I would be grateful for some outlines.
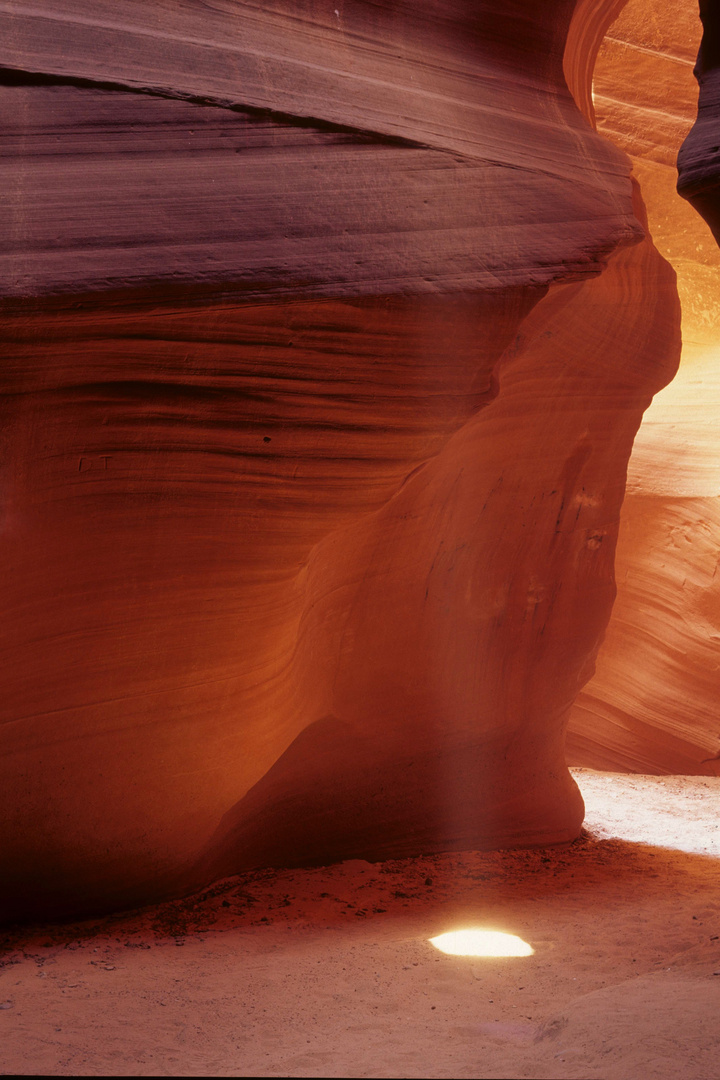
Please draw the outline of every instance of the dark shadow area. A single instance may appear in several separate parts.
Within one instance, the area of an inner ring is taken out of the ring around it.
[[[88,946],[100,938],[130,946],[140,938],[154,945],[191,936],[240,930],[261,933],[273,924],[330,930],[363,923],[385,924],[399,918],[419,917],[432,924],[465,915],[480,918],[484,908],[496,912],[538,902],[552,906],[556,900],[581,899],[588,919],[608,905],[631,905],[636,911],[659,900],[670,906],[697,889],[698,905],[720,900],[720,893],[709,891],[711,882],[720,887],[720,859],[615,839],[597,839],[584,828],[581,837],[569,844],[534,849],[453,852],[373,863],[357,859],[331,865],[297,869],[262,869],[226,878],[186,898],[95,919],[62,923],[42,923],[8,926],[0,933],[0,949],[5,960],[17,951]]]

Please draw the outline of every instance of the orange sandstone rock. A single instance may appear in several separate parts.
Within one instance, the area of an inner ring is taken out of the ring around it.
[[[3,185],[11,195],[13,231],[3,262],[4,305],[3,762],[5,914],[66,913],[123,906],[178,893],[243,866],[568,840],[579,831],[583,804],[562,760],[563,732],[571,702],[588,674],[613,601],[612,557],[627,460],[642,410],[675,368],[678,319],[674,276],[644,235],[632,205],[626,157],[588,127],[567,91],[561,68],[573,3],[415,3],[411,6],[289,4],[45,3],[0,8],[9,126]],[[576,8],[566,65],[585,95],[599,26],[615,5],[582,3]]]
[[[594,281],[555,287],[528,315],[500,367],[498,396],[464,425],[434,458],[418,469],[383,508],[321,541],[310,560],[304,632],[308,663],[331,656],[327,714],[302,732],[265,777],[227,814],[201,865],[218,874],[279,859],[284,864],[349,856],[373,859],[416,851],[556,842],[575,837],[582,820],[582,803],[563,763],[563,738],[569,707],[589,673],[614,596],[613,559],[627,458],[649,394],[674,374],[679,347],[674,273],[649,242],[613,256],[605,273]]]
[[[695,0],[669,5],[648,0],[631,0],[605,38],[595,71],[594,92],[598,129],[633,156],[633,171],[641,183],[654,242],[676,270],[682,307],[683,358],[676,379],[655,398],[637,435],[629,465],[616,562],[618,596],[598,660],[596,675],[581,693],[572,711],[568,737],[568,761],[596,767],[646,772],[716,773],[720,736],[717,715],[720,627],[717,565],[720,476],[717,432],[720,404],[717,356],[720,349],[720,253],[705,223],[675,191],[677,151],[695,119],[698,93],[692,69],[702,30]]]

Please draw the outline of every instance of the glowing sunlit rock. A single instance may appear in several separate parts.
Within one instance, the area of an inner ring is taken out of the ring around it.
[[[677,152],[697,113],[698,91],[693,69],[701,32],[697,0],[630,0],[604,40],[595,70],[596,116],[599,130],[631,155],[647,209],[650,233],[660,253],[674,266],[682,309],[682,356],[678,375],[653,401],[635,438],[622,510],[615,566],[617,597],[593,680],[581,691],[571,712],[567,742],[569,763],[600,769],[626,769],[643,773],[717,774],[720,744],[716,705],[720,695],[720,576],[717,572],[720,526],[720,253],[707,225],[675,191]],[[709,105],[687,148],[700,150],[711,112]]]

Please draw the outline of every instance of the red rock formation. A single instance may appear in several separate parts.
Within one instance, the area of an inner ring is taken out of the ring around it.
[[[696,0],[669,5],[653,0],[631,0],[605,38],[595,71],[594,98],[599,129],[633,156],[633,171],[641,183],[654,242],[677,271],[682,310],[683,356],[678,376],[653,402],[638,433],[631,458],[616,560],[618,595],[594,677],[578,697],[567,734],[570,764],[645,772],[717,773],[718,738],[717,703],[720,692],[720,629],[717,570],[720,475],[718,471],[720,395],[717,358],[720,347],[719,252],[704,222],[675,193],[677,150],[692,125],[697,106],[697,88],[692,71],[701,31]]]
[[[677,315],[673,274],[641,232],[632,210],[625,158],[586,126],[567,91],[561,70],[572,2],[446,3],[309,5],[229,3],[45,3],[0,5],[0,51],[11,137],[3,182],[11,196],[13,231],[3,265],[5,363],[4,693],[7,912],[92,910],[171,894],[245,865],[568,840],[579,831],[583,805],[562,758],[562,735],[571,701],[588,673],[613,600],[612,557],[627,456],[643,409],[675,365]],[[613,4],[578,4],[567,65],[587,91],[592,35],[576,27]]]
[[[316,548],[311,562],[304,644],[313,657],[331,658],[327,716],[301,734],[279,761],[225,819],[213,844],[214,872],[281,859],[283,864],[348,855],[374,858],[445,848],[546,843],[574,837],[582,820],[582,806],[562,761],[562,736],[569,707],[587,676],[614,597],[613,559],[626,462],[649,392],[672,376],[677,358],[675,275],[647,242],[615,256],[599,280],[556,287],[527,317],[513,347],[504,354],[498,397],[469,421],[381,510],[331,535]]]

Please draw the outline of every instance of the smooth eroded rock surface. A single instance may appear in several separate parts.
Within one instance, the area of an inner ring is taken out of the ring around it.
[[[720,690],[720,607],[718,603],[720,448],[718,422],[720,418],[720,252],[709,229],[688,203],[675,195],[677,151],[695,119],[699,95],[692,70],[702,31],[695,0],[669,6],[647,0],[632,0],[606,35],[595,70],[594,97],[599,129],[633,156],[633,171],[641,183],[654,242],[676,270],[682,307],[683,356],[677,378],[653,400],[636,438],[630,463],[616,559],[617,598],[594,678],[580,694],[571,716],[568,738],[569,761],[594,767],[658,773],[717,774],[720,738],[716,707]]]
[[[587,126],[564,85],[563,58],[579,102],[587,100],[594,49],[617,4],[552,2],[370,4],[245,4],[0,3],[7,133],[2,169],[13,225],[4,255],[3,482],[3,868],[6,916],[108,909],[178,893],[244,867],[566,841],[580,829],[583,803],[563,761],[563,732],[571,702],[589,674],[614,596],[613,555],[627,459],[643,410],[677,365],[679,314],[674,274],[643,234],[624,155]]]

